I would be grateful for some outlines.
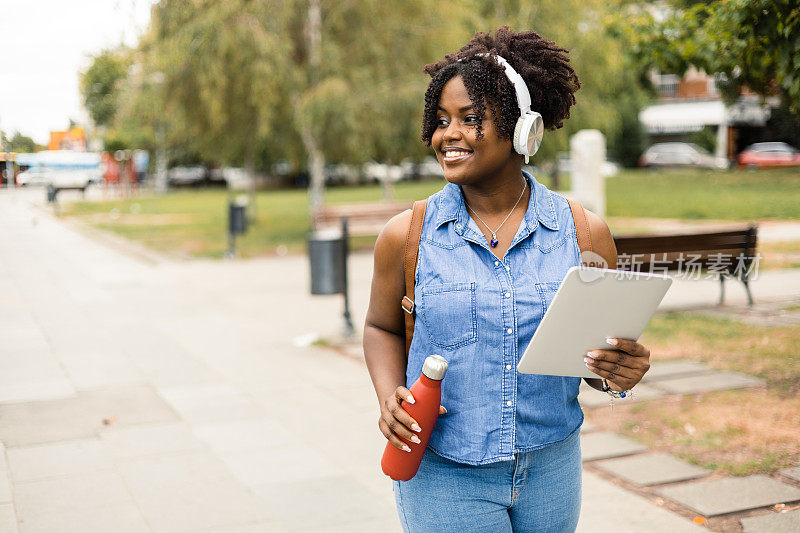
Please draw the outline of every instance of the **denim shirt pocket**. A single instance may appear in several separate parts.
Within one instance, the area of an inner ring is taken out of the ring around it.
[[[559,282],[539,282],[535,283],[536,290],[542,303],[542,310],[539,319],[543,318],[546,311],[549,307],[557,291],[561,284],[560,280]]]
[[[461,283],[453,283],[433,284],[421,287],[421,296],[417,312],[417,316],[424,324],[432,343],[441,348],[452,350],[475,342],[477,338],[477,324],[476,283]]]

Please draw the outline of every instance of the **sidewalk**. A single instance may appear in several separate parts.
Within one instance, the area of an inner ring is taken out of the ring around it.
[[[377,404],[364,363],[316,346],[298,346],[296,340],[310,334],[334,338],[339,332],[342,297],[309,297],[307,258],[298,256],[240,261],[169,261],[98,243],[27,204],[24,195],[0,193],[0,414],[0,527],[0,532],[69,531],[349,531],[399,531],[390,483],[378,468],[385,441],[377,429]],[[705,530],[588,471],[584,473],[584,502],[579,531],[672,532]],[[752,284],[755,301],[800,293],[800,271],[765,272]],[[366,308],[372,256],[355,254],[350,264],[353,321],[360,329]],[[717,301],[718,282],[675,282],[663,306],[677,308]],[[730,281],[725,301],[744,302],[744,291]]]

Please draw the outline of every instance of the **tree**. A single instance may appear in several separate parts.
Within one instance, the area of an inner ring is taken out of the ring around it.
[[[14,132],[16,133],[9,139],[3,132],[2,137],[2,142],[0,142],[0,149],[18,153],[32,153],[43,147],[38,146],[33,139],[18,132]]]
[[[114,50],[105,50],[93,57],[91,65],[80,77],[81,94],[85,105],[94,123],[99,126],[105,126],[112,122],[118,107],[119,83],[124,80],[130,63],[127,57],[126,50],[121,48]]]
[[[800,7],[795,0],[716,0],[706,3],[699,3],[670,12],[662,19],[640,5],[634,5],[610,24],[613,32],[628,44],[625,48],[631,59],[642,69],[653,67],[682,76],[690,66],[712,73],[722,74],[721,91],[724,98],[729,104],[737,100],[744,86],[763,96],[778,95],[794,114],[800,115]]]

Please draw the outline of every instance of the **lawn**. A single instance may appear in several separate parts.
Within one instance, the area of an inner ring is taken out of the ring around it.
[[[652,360],[680,359],[701,361],[716,369],[741,372],[764,379],[767,387],[672,397],[618,406],[612,411],[604,407],[591,411],[588,418],[605,429],[619,432],[657,450],[668,452],[711,470],[720,470],[732,475],[770,474],[781,468],[797,465],[800,460],[798,433],[800,421],[800,336],[797,326],[777,327],[755,326],[732,320],[685,312],[660,314],[654,317],[640,341],[651,349]]]
[[[753,172],[743,171],[716,172],[710,171],[655,171],[629,170],[607,180],[607,217],[636,217],[734,220],[777,219],[800,219],[800,169]],[[221,257],[226,249],[226,215],[228,192],[223,190],[174,191],[163,197],[138,197],[134,199],[97,202],[78,202],[65,206],[64,215],[75,217],[95,226],[141,242],[154,249],[192,256]],[[247,234],[239,239],[240,255],[245,257],[287,251],[302,251],[309,226],[306,190],[269,190],[257,194],[257,218]],[[338,187],[327,190],[326,203],[378,202],[383,194],[378,185],[356,187]],[[411,200],[426,197],[442,187],[443,180],[398,183],[395,189],[395,200]],[[369,246],[375,238],[355,240],[355,246]],[[631,229],[611,222],[613,232]],[[551,185],[548,176],[540,179],[546,185]]]

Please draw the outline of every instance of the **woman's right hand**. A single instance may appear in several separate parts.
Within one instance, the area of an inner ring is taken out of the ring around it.
[[[381,415],[379,421],[379,427],[382,433],[392,445],[403,451],[410,452],[410,448],[402,439],[419,444],[420,440],[417,434],[422,430],[417,423],[401,405],[403,400],[413,404],[415,400],[408,389],[399,385],[392,394],[384,400],[381,406]],[[439,414],[443,414],[447,412],[444,407],[440,405]]]

